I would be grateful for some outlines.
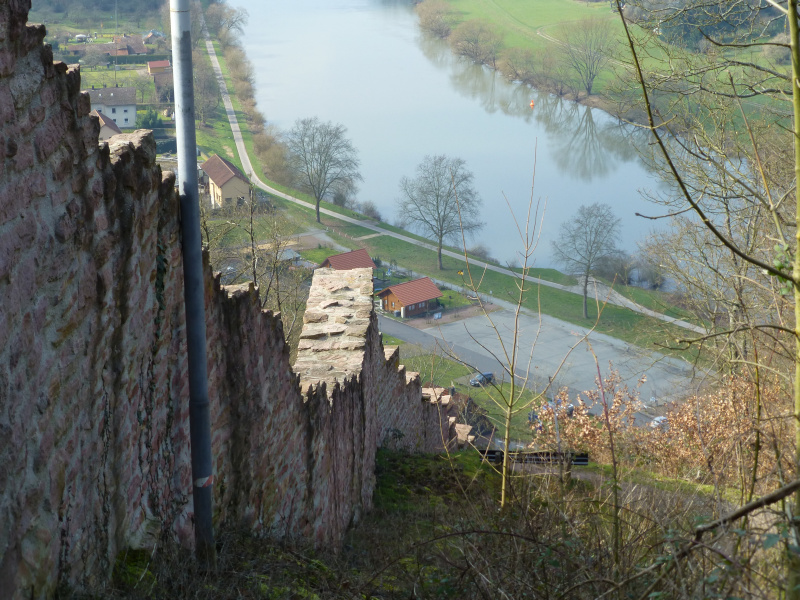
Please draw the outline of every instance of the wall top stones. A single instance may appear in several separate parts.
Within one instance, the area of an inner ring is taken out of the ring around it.
[[[367,268],[339,271],[327,267],[315,271],[304,317],[304,326],[301,333],[295,371],[300,377],[302,390],[323,383],[330,387],[349,378],[359,376],[363,366],[367,334],[373,313],[372,294],[372,270]]]

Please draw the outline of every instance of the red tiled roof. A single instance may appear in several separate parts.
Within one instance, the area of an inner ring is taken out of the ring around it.
[[[168,60],[161,60],[157,61],[149,61],[147,64],[148,68],[165,68],[170,67],[170,61]]]
[[[248,180],[237,167],[225,159],[217,155],[213,155],[201,165],[201,168],[216,185],[221,188],[226,183],[236,176],[245,182],[249,182]]]
[[[320,267],[331,267],[337,270],[348,270],[356,268],[376,268],[376,266],[368,254],[367,249],[358,249],[353,251],[341,254],[331,256],[325,259]]]
[[[378,295],[382,297],[391,291],[396,296],[403,306],[425,301],[440,297],[443,295],[442,293],[429,277],[424,277],[414,280],[394,285],[384,289]]]

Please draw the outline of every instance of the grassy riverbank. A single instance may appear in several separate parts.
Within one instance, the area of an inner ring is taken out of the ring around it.
[[[582,319],[581,300],[579,295],[541,285],[532,280],[527,288],[523,304],[525,308],[569,322],[583,328],[593,328],[597,331],[646,348],[666,347],[672,339],[686,337],[686,331],[658,320],[618,306],[604,305],[602,297],[598,302],[590,302],[589,319]],[[285,210],[293,222],[292,231],[297,232],[324,227],[335,242],[347,248],[365,247],[374,256],[388,263],[393,260],[402,267],[442,280],[455,289],[470,288],[469,273],[458,275],[465,267],[463,260],[444,256],[444,270],[439,271],[436,264],[436,253],[413,242],[408,242],[385,235],[356,240],[374,234],[372,229],[340,221],[335,216],[323,215],[321,225],[315,222],[313,208],[275,199],[276,205]],[[212,113],[207,126],[199,126],[198,143],[205,153],[215,152],[225,156],[241,167],[226,114],[221,107]],[[473,281],[481,280],[477,292],[515,303],[518,296],[517,278],[491,271],[484,273],[472,270]],[[256,172],[268,184],[312,204],[312,198],[269,181],[264,175],[252,147],[252,136],[246,116],[239,105],[236,95],[232,93],[232,99],[244,140]],[[575,284],[575,279],[551,269],[534,269],[529,272],[530,277],[567,285]],[[366,221],[366,217],[351,210],[323,202],[323,207],[342,215]],[[230,90],[233,84],[222,50],[215,42],[215,48],[226,83]],[[414,240],[430,242],[422,237],[393,226],[379,224],[385,230],[402,234]],[[657,310],[656,305],[668,306],[668,299],[662,296],[657,300],[650,295],[649,306]],[[680,353],[691,360],[695,354]],[[206,58],[202,67],[211,68]],[[550,0],[551,6],[557,6],[557,0]],[[580,16],[576,8],[575,17]]]

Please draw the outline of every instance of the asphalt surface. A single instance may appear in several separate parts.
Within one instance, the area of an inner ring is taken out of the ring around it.
[[[556,387],[567,386],[573,398],[576,392],[595,388],[598,363],[604,378],[610,371],[609,362],[620,373],[623,382],[635,390],[642,375],[647,376],[638,393],[645,402],[654,397],[657,404],[679,399],[691,391],[693,378],[692,370],[680,361],[638,348],[603,334],[591,333],[591,345],[581,338],[586,332],[575,326],[551,317],[525,313],[521,319],[518,331],[518,375],[527,372],[529,385],[536,388],[553,376]],[[478,371],[490,371],[501,374],[513,341],[513,307],[505,306],[504,310],[490,314],[495,327],[490,326],[486,317],[475,317],[421,331],[381,316],[380,323],[385,333],[426,348],[447,350]],[[246,150],[233,106],[208,32],[204,28],[206,47],[216,76],[239,156],[245,171],[259,188],[297,204],[309,207],[314,206],[268,186],[256,176]],[[382,228],[374,223],[359,220],[322,208],[320,212],[343,221],[356,224],[379,233],[434,250],[432,245]],[[633,310],[696,331],[696,327],[626,301],[624,305]],[[517,275],[504,268],[474,260],[474,266],[513,276]],[[539,284],[569,291],[573,290],[552,282],[538,280]],[[463,260],[463,255],[444,250],[443,254]],[[646,409],[640,416],[647,420],[655,413]],[[497,305],[503,302],[492,299]]]

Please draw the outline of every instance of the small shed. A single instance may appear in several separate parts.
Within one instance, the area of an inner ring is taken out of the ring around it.
[[[322,268],[329,267],[338,270],[348,270],[356,268],[377,268],[366,249],[358,249],[349,252],[331,256],[325,259],[320,266]]]
[[[442,296],[442,293],[429,277],[425,277],[391,286],[379,292],[378,296],[381,300],[383,309],[390,312],[399,311],[401,317],[405,318],[419,315],[434,307],[433,301]]]
[[[171,65],[169,60],[158,60],[156,61],[148,61],[147,66],[148,74],[153,75],[167,72],[171,69]]]

